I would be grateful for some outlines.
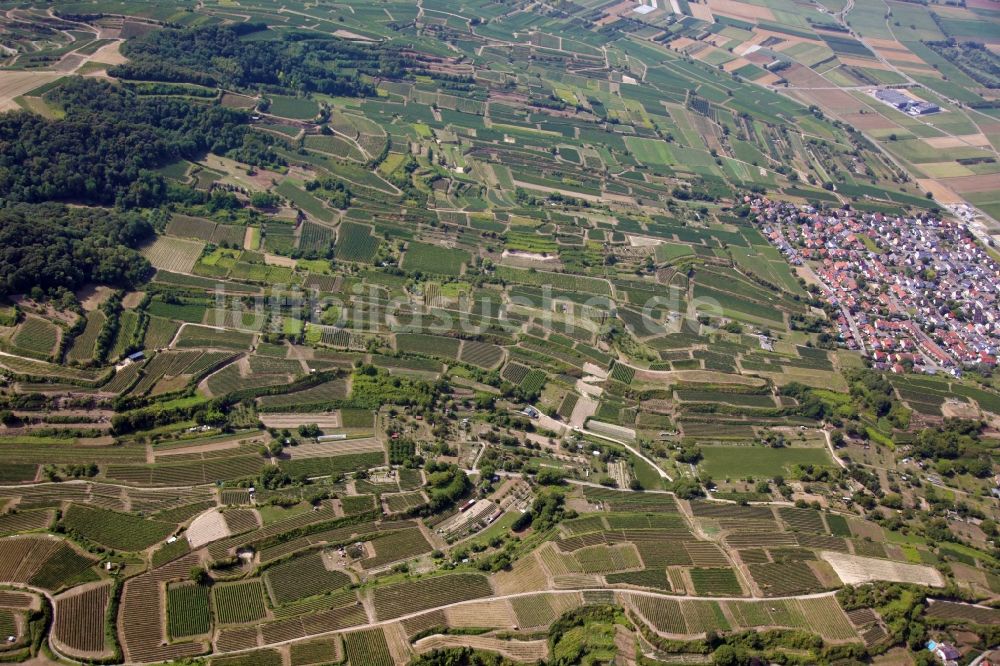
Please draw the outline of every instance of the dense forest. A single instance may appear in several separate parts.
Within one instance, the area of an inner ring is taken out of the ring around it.
[[[156,205],[167,195],[163,180],[143,171],[182,158],[194,158],[208,152],[232,156],[253,165],[282,163],[269,147],[276,139],[249,130],[246,112],[170,98],[140,96],[127,87],[91,79],[74,78],[50,93],[48,100],[62,109],[65,117],[56,121],[26,112],[0,115],[0,196],[9,200],[31,202],[62,200],[130,207]]]
[[[244,24],[237,27],[212,26],[194,29],[157,31],[126,43],[122,51],[131,62],[109,69],[110,75],[127,79],[178,82],[243,89],[260,87],[270,91],[317,92],[334,95],[361,96],[375,94],[374,85],[361,80],[362,74],[393,78],[401,76],[416,67],[416,61],[403,55],[397,48],[383,45],[361,45],[311,33],[291,33],[276,41],[249,41],[240,39],[241,35],[264,28],[263,24]]]
[[[61,288],[72,290],[89,283],[99,283],[132,288],[147,277],[150,270],[150,264],[132,248],[153,235],[153,228],[140,214],[96,208],[71,208],[57,204],[12,204],[0,209],[0,296],[29,292],[34,288],[51,293]]]

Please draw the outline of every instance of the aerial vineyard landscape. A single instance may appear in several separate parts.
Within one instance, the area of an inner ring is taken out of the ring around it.
[[[0,663],[242,666],[814,664],[1000,664],[1000,2],[981,0],[0,0]]]

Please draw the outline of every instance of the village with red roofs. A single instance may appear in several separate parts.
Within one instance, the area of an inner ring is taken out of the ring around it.
[[[819,282],[824,299],[839,310],[836,320],[843,343],[868,355],[876,368],[900,373],[907,371],[959,374],[965,369],[996,366],[1000,339],[1000,308],[1000,265],[962,223],[940,219],[927,213],[914,217],[895,217],[878,213],[860,212],[849,208],[827,209],[759,199],[750,202],[765,235],[791,262]]]

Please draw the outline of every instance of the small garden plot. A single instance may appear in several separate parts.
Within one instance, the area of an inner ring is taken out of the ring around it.
[[[474,599],[492,596],[493,591],[486,576],[466,572],[406,581],[373,589],[372,596],[376,614],[379,620],[391,619],[423,610]]]
[[[500,363],[503,358],[503,349],[497,345],[475,341],[467,340],[463,344],[459,360],[485,369],[491,369],[496,367]]]
[[[48,321],[37,317],[29,316],[16,329],[12,342],[16,347],[33,355],[48,357],[52,355],[59,338],[59,328]]]
[[[208,588],[192,582],[186,582],[169,586],[167,593],[167,617],[168,633],[171,638],[178,638],[206,634],[211,628],[211,619],[209,609],[209,593]]]
[[[743,592],[734,571],[728,568],[693,568],[689,572],[697,594],[708,596],[740,596]]]
[[[393,666],[394,660],[389,650],[383,630],[378,628],[347,633],[344,637],[344,650],[350,665],[379,666]]]
[[[401,266],[407,271],[431,274],[460,275],[464,265],[470,261],[470,255],[463,250],[442,247],[420,242],[410,242],[406,250]]]
[[[421,334],[396,334],[396,346],[399,351],[424,354],[454,360],[458,360],[461,341],[455,338]]]
[[[153,243],[142,248],[141,252],[155,268],[177,273],[190,273],[201,255],[206,243],[197,241],[166,237],[158,237]]]
[[[175,525],[129,514],[125,514],[100,508],[71,504],[63,517],[62,523],[68,531],[77,533],[84,538],[115,550],[130,551],[140,551],[163,540],[175,530]]]
[[[216,617],[219,623],[225,624],[254,622],[267,616],[263,596],[263,587],[259,579],[218,584],[213,586],[212,595],[214,600]]]
[[[319,550],[288,560],[268,569],[264,576],[271,597],[276,605],[284,604],[300,599],[332,591],[344,587],[352,582],[350,576],[342,571],[329,569],[325,563],[323,554]]]

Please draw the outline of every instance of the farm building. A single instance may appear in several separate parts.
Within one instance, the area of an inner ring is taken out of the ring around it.
[[[880,89],[875,92],[875,97],[902,111],[907,109],[912,105],[916,103],[916,100],[897,90],[893,89]]]

